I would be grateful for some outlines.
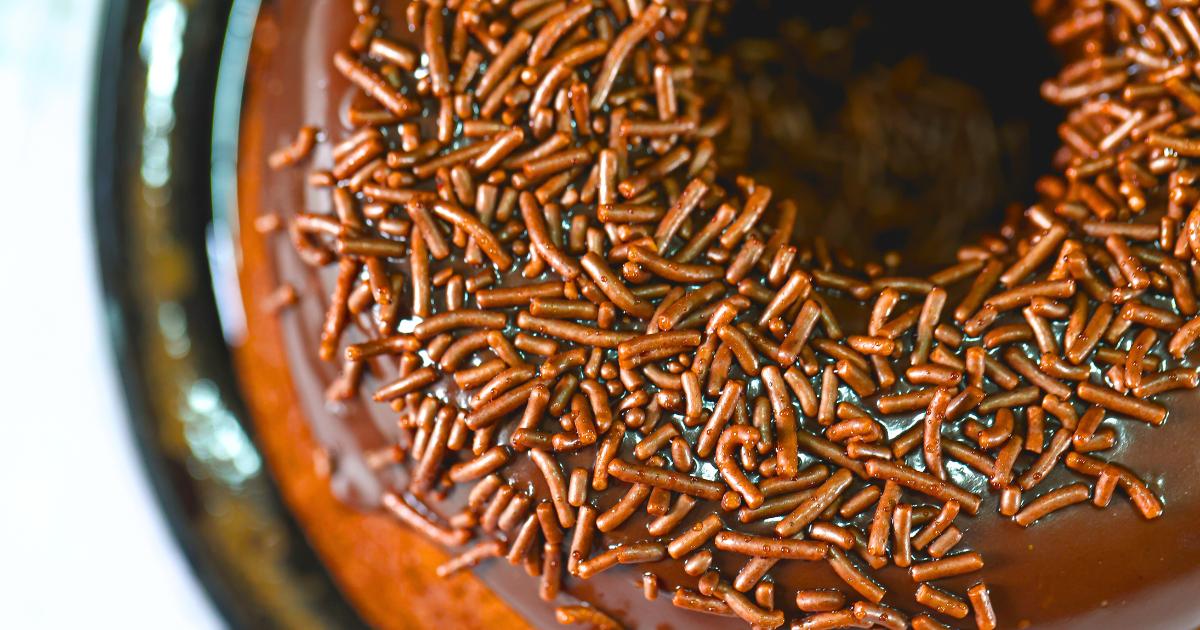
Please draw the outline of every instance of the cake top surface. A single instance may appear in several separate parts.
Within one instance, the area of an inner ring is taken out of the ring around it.
[[[1198,382],[1188,354],[1199,329],[1193,291],[1191,131],[1191,9],[1049,7],[1040,16],[1070,60],[1042,94],[1066,110],[1059,174],[1039,180],[1039,201],[979,242],[959,246],[955,263],[928,274],[904,275],[892,259],[853,262],[815,241],[796,240],[796,205],[720,164],[732,118],[725,78],[704,42],[721,12],[708,3],[355,3],[355,10],[320,2],[305,16],[267,7],[264,22],[277,39],[259,38],[265,134],[286,147],[272,156],[276,166],[309,165],[271,173],[264,204],[288,220],[279,274],[291,289],[296,386],[308,390],[315,429],[336,457],[335,483],[349,500],[385,509],[460,554],[445,570],[508,561],[542,577],[498,590],[540,592],[566,619],[610,619],[638,627],[697,618],[693,609],[761,627],[921,623],[1000,615],[1001,623],[1077,621],[1096,606],[1141,598],[1165,616],[1188,613],[1190,603],[1168,597],[1197,579],[1188,524],[1199,510],[1189,496],[1191,405],[1176,403]],[[642,605],[633,584],[671,600]],[[1100,565],[1088,572],[1069,561],[1082,555]]]

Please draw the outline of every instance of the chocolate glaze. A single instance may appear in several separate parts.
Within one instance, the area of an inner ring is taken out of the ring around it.
[[[1200,591],[1200,494],[1199,432],[1192,430],[1198,414],[1197,392],[1162,397],[1171,410],[1167,424],[1157,428],[1129,421],[1107,421],[1120,432],[1119,449],[1104,455],[1133,468],[1165,501],[1165,515],[1152,522],[1143,521],[1130,506],[1118,505],[1103,511],[1084,505],[1055,515],[1027,530],[996,514],[996,496],[987,493],[979,517],[959,520],[966,546],[980,551],[988,562],[982,573],[946,581],[944,585],[960,593],[982,578],[988,582],[1003,627],[1073,628],[1078,627],[1186,628],[1200,623],[1200,602],[1189,596]],[[255,152],[243,152],[240,159],[265,163],[268,151],[289,143],[298,126],[315,124],[334,142],[346,136],[349,126],[338,117],[354,90],[332,69],[331,54],[344,46],[354,18],[345,1],[316,0],[303,4],[265,1],[259,20],[248,78],[243,124],[256,126],[262,140]],[[366,466],[363,453],[396,441],[395,414],[388,406],[356,400],[329,404],[323,394],[340,367],[317,359],[316,342],[333,276],[328,269],[317,273],[301,263],[285,238],[243,230],[241,239],[269,238],[278,280],[300,287],[301,302],[281,316],[282,338],[294,390],[316,438],[333,456],[332,485],[338,496],[362,509],[377,509],[382,490],[407,484],[402,466],[375,473]],[[668,603],[671,587],[695,584],[668,561],[634,569],[616,568],[586,581],[564,576],[565,591],[556,604],[590,602],[634,628],[681,627],[702,622],[707,627],[745,628],[744,622],[683,611]],[[275,211],[284,219],[299,211],[330,211],[328,193],[305,186],[306,169],[257,170],[257,198],[243,200],[241,211],[252,216]],[[553,607],[537,599],[535,580],[502,561],[489,561],[476,574],[534,626],[551,626]],[[811,588],[843,586],[825,563],[783,562],[771,573],[777,583]],[[913,584],[905,571],[890,566],[874,574],[889,591],[888,601],[911,615],[922,611],[912,601]],[[544,485],[536,470],[511,466],[506,470],[513,485],[531,484],[536,495],[546,496]],[[652,603],[641,598],[640,572],[655,571],[664,581],[664,595]],[[444,517],[462,506],[467,488],[460,488],[429,508]],[[981,490],[983,480],[953,463],[949,470],[968,489]],[[1060,468],[1040,487],[1044,490],[1073,481],[1073,474]],[[606,538],[611,542],[644,529],[636,518]],[[385,16],[402,16],[405,1],[382,2]],[[317,165],[330,164],[329,144],[322,144],[312,158]],[[624,488],[598,495],[598,508],[608,508]],[[775,596],[792,617],[791,593],[783,589]],[[257,309],[264,295],[246,292],[246,309]],[[240,375],[250,387],[275,385],[256,382],[253,368]],[[702,505],[692,512],[688,523],[711,512]],[[370,392],[379,381],[368,374],[364,389]],[[912,421],[900,418],[888,428],[906,428]],[[590,465],[591,455],[580,455],[580,465]],[[401,39],[400,27],[391,27],[391,36]]]

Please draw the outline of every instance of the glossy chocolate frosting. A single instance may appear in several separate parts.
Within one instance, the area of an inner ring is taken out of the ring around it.
[[[1164,500],[1164,515],[1147,522],[1126,504],[1099,511],[1086,505],[1054,515],[1027,530],[996,514],[995,496],[987,492],[978,517],[959,520],[964,545],[982,553],[988,562],[981,574],[948,580],[944,585],[960,593],[982,578],[987,581],[1003,627],[1071,628],[1090,627],[1188,628],[1200,621],[1200,556],[1200,464],[1196,455],[1200,434],[1191,427],[1200,414],[1195,391],[1161,398],[1171,411],[1167,423],[1159,428],[1130,421],[1109,421],[1119,434],[1117,449],[1104,455],[1131,467]],[[332,54],[343,47],[355,21],[346,1],[315,0],[307,3],[265,2],[259,19],[247,83],[243,125],[254,128],[261,141],[239,158],[264,164],[270,151],[291,141],[297,128],[315,124],[333,143],[348,135],[350,127],[340,116],[355,91],[332,67]],[[403,466],[372,470],[363,455],[396,441],[395,413],[389,406],[357,399],[336,403],[327,402],[324,392],[337,377],[340,365],[318,360],[316,340],[332,283],[332,270],[313,271],[299,260],[285,237],[242,230],[241,239],[269,239],[276,279],[299,288],[300,302],[279,317],[293,388],[315,437],[333,458],[331,481],[336,495],[364,511],[378,509],[383,490],[407,485]],[[475,573],[534,626],[553,626],[553,604],[592,602],[633,629],[687,626],[745,628],[745,622],[684,611],[669,604],[669,590],[679,584],[694,586],[695,579],[680,574],[672,561],[611,570],[586,581],[567,576],[558,602],[547,604],[537,598],[535,579],[500,559],[484,563]],[[254,170],[256,198],[242,198],[241,212],[253,216],[274,211],[285,219],[298,211],[329,212],[328,192],[307,187],[305,169]],[[841,583],[825,563],[784,562],[771,573],[777,585],[803,585],[808,588],[839,587]],[[875,574],[891,595],[888,602],[911,614],[921,612],[910,597],[915,586],[906,572],[891,565]],[[506,467],[510,484],[531,486],[536,496],[545,496],[544,482],[533,467]],[[664,594],[656,601],[644,601],[640,588],[641,571],[655,571],[664,581]],[[458,488],[431,509],[444,518],[456,513],[465,500],[466,488]],[[981,478],[952,463],[949,471],[968,489],[981,490]],[[645,536],[643,514],[606,537],[618,543],[622,533]],[[1073,480],[1075,475],[1059,468],[1045,485],[1052,488]],[[330,165],[329,144],[321,144],[312,159],[315,165]],[[405,2],[382,2],[384,15],[402,16]],[[597,504],[602,509],[612,504],[624,489],[599,494]],[[247,291],[245,308],[260,309],[266,296]],[[279,385],[257,382],[253,368],[241,374],[248,387]],[[794,618],[790,592],[777,592],[776,598]],[[381,381],[368,374],[364,391],[372,391]],[[691,514],[688,523],[706,515],[703,505]],[[394,24],[388,32],[397,39],[405,37]],[[895,426],[906,428],[911,420],[895,420]],[[590,465],[590,457],[581,456],[580,465]]]

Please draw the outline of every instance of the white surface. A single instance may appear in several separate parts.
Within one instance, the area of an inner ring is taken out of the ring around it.
[[[4,190],[0,247],[0,379],[0,628],[217,628],[222,624],[195,580],[160,514],[139,462],[124,415],[102,319],[89,206],[87,138],[91,124],[89,112],[102,0],[0,0],[0,121],[5,121],[0,142],[0,190]]]

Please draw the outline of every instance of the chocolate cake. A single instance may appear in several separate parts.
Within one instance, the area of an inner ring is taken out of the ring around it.
[[[735,114],[711,39],[737,3],[672,0],[484,0],[376,2],[263,3],[248,75],[239,161],[241,276],[250,337],[236,357],[261,444],[291,508],[347,597],[369,623],[383,627],[518,627],[576,623],[606,628],[1077,627],[1189,628],[1200,622],[1200,538],[1193,342],[1200,336],[1194,287],[1200,242],[1197,180],[1200,22],[1190,2],[1034,2],[1031,11],[1066,61],[1040,92],[1063,112],[1053,170],[1036,181],[1036,199],[977,240],[950,243],[953,260],[928,272],[891,251],[852,257],[798,226],[800,207],[721,158]]]

